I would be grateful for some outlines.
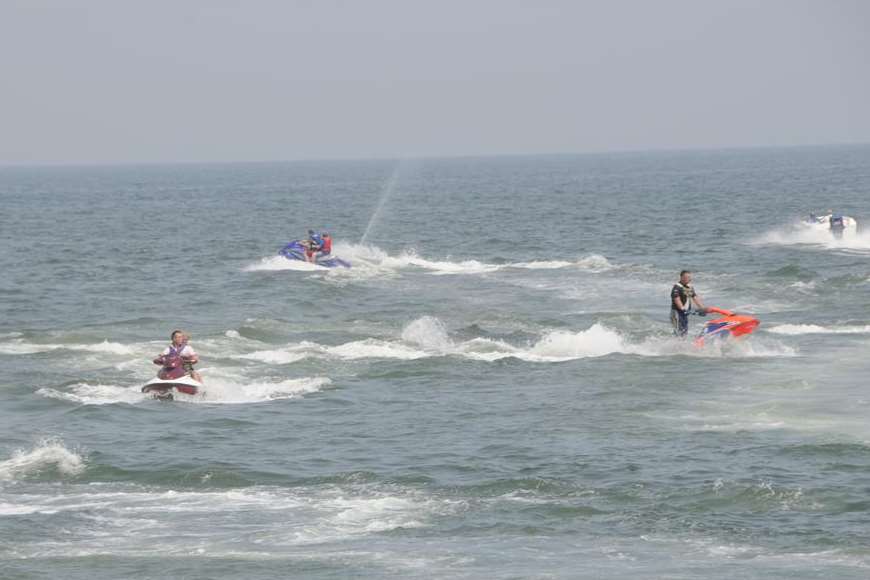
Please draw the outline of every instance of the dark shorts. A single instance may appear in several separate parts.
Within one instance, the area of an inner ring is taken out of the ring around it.
[[[670,317],[673,327],[674,335],[681,337],[686,336],[688,332],[688,316],[685,312],[672,308]]]

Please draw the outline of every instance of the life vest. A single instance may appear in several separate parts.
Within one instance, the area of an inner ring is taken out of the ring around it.
[[[330,235],[326,235],[322,237],[322,244],[321,249],[322,253],[327,254],[331,254],[332,244],[332,239]]]
[[[678,293],[684,306],[683,312],[687,313],[693,311],[693,305],[692,300],[695,295],[695,289],[690,285],[684,285],[679,282],[674,287],[672,292],[671,305],[672,309],[677,309],[675,304],[673,303],[674,293]]]

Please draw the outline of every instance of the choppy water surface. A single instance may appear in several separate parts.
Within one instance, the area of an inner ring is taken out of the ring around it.
[[[0,561],[3,578],[185,577],[198,578],[352,577],[863,578],[870,576],[870,394],[870,235],[840,241],[791,228],[801,214],[832,207],[870,224],[870,146],[797,149],[519,158],[96,168],[7,168],[0,170]],[[696,285],[707,303],[757,314],[763,326],[748,342],[700,350],[669,337],[668,291],[683,267],[696,270]],[[206,393],[170,404],[145,399],[138,389],[156,371],[151,362],[176,326],[188,330],[201,357]],[[310,227],[329,227],[337,241],[336,254],[354,263],[352,270],[332,271],[285,261],[274,252]]]

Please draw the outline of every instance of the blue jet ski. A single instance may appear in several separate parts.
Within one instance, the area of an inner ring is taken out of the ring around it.
[[[302,241],[298,240],[293,240],[282,248],[278,253],[289,260],[306,262],[306,248]],[[324,256],[317,256],[313,263],[320,266],[328,268],[334,268],[338,267],[351,268],[350,263],[337,257],[328,255]]]

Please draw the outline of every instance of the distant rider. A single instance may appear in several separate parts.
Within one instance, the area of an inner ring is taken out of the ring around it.
[[[181,357],[184,370],[195,380],[201,383],[203,382],[199,373],[194,370],[193,366],[199,362],[198,355],[188,343],[189,338],[182,330],[174,330],[171,335],[171,344],[162,352],[160,356],[154,360],[154,364],[164,365],[164,362],[167,357],[176,356]]]
[[[332,245],[332,240],[331,235],[327,232],[322,232],[321,237],[322,244],[319,251],[319,255],[324,257],[331,255]]]
[[[832,214],[829,220],[829,228],[831,232],[835,237],[840,238],[843,236],[845,229],[845,221],[842,215],[834,215]]]
[[[706,314],[706,308],[701,301],[692,284],[692,273],[686,269],[680,272],[680,279],[678,283],[673,286],[671,293],[671,309],[670,316],[673,327],[674,334],[679,337],[685,337],[688,332],[688,317],[692,310],[693,305],[697,307],[699,314]]]

